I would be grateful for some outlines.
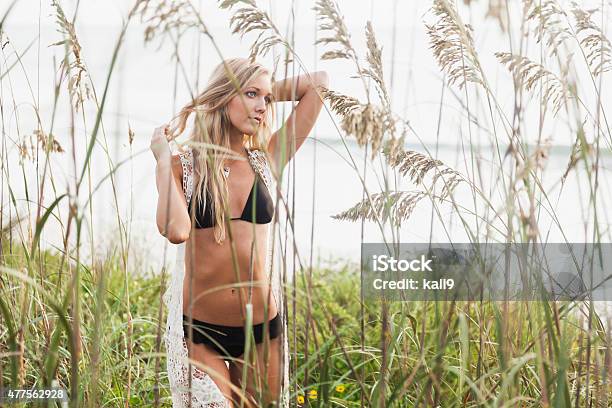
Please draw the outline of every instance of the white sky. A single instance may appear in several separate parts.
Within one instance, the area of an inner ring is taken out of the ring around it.
[[[356,51],[365,60],[365,22],[372,19],[378,41],[382,46],[386,79],[391,91],[394,112],[409,120],[416,132],[407,142],[419,146],[421,140],[431,146],[439,136],[440,144],[447,147],[440,157],[458,171],[470,172],[462,153],[470,148],[468,139],[492,145],[491,121],[486,100],[470,87],[469,98],[471,113],[477,116],[487,130],[480,130],[467,120],[465,109],[461,105],[467,95],[455,87],[443,88],[440,70],[433,58],[424,24],[434,20],[428,11],[431,1],[372,1],[342,0],[337,2],[344,16]],[[196,35],[186,36],[180,47],[180,54],[187,73],[187,80],[179,71],[176,99],[174,95],[175,63],[171,60],[172,48],[168,41],[159,51],[156,43],[143,46],[143,25],[135,20],[128,30],[110,86],[104,117],[104,135],[115,164],[135,152],[141,152],[119,176],[119,181],[136,187],[135,196],[121,198],[122,211],[137,208],[136,216],[147,232],[154,225],[152,199],[157,196],[150,177],[155,162],[147,150],[152,128],[167,122],[178,108],[190,100],[186,85],[193,86],[199,73],[200,86],[220,59],[209,40],[201,37],[199,43]],[[22,53],[33,40],[35,45],[22,57],[21,62],[1,84],[0,97],[15,101],[17,110],[6,113],[6,134],[14,141],[18,135],[30,133],[37,127],[32,105],[37,103],[44,127],[49,128],[53,111],[53,87],[57,77],[56,68],[63,55],[62,47],[47,47],[62,38],[57,32],[49,0],[19,0],[6,22],[4,29],[11,42],[5,49],[0,65],[2,69],[15,62],[15,52]],[[82,56],[100,99],[101,98],[113,50],[119,34],[121,24],[133,2],[125,0],[81,0],[75,29],[82,46]],[[307,70],[324,69],[330,73],[331,89],[361,98],[365,95],[360,81],[352,78],[356,69],[349,61],[322,61],[317,57],[332,47],[313,46],[316,31],[313,1],[270,1],[257,2],[269,12],[282,33],[288,30],[292,4],[295,17],[295,47]],[[334,177],[353,181],[341,184],[346,193],[333,200],[320,199],[317,203],[319,235],[315,241],[330,250],[354,252],[359,241],[359,226],[329,222],[329,215],[338,213],[361,199],[361,187],[332,149],[324,146],[325,174],[319,176],[318,198],[338,195]],[[509,51],[510,45],[494,19],[484,19],[488,2],[480,1],[470,9],[461,8],[463,18],[474,26],[476,47],[500,107],[511,117],[514,104],[514,93],[509,72],[492,56],[495,51]],[[201,14],[225,57],[246,56],[253,36],[242,40],[227,28],[231,12],[219,10],[215,1],[193,2],[201,7]],[[542,130],[543,136],[553,138],[553,144],[568,145],[575,137],[571,130],[577,118],[549,117]],[[70,119],[67,108],[66,84],[64,82],[54,122],[54,133],[65,147],[69,144]],[[336,150],[345,157],[338,145],[340,138],[331,116],[322,112],[312,138],[336,143]],[[305,215],[297,223],[309,232],[311,204],[308,187],[311,179],[303,179],[295,210]],[[86,121],[76,120],[77,151],[84,151],[84,137],[91,129],[96,110],[91,102],[86,102]],[[527,111],[523,119],[525,139],[534,140],[538,137],[538,104],[536,100]],[[428,214],[414,220],[426,224],[411,228],[401,237],[419,240],[428,238]],[[102,149],[96,149],[93,179],[98,181],[108,172]],[[591,81],[577,81],[580,92],[585,95],[585,104],[592,107],[594,94]],[[96,202],[106,206],[106,215],[113,214],[112,193],[102,188]],[[560,201],[562,215],[571,215],[580,205],[573,200],[580,196],[572,193],[570,199]],[[54,163],[56,173],[69,178],[73,170],[64,159]],[[314,172],[305,149],[296,160],[304,160],[301,175],[311,176]],[[76,1],[61,1],[67,15],[72,15]],[[127,144],[128,124],[135,132],[136,138],[132,147]],[[561,172],[568,159],[563,157],[552,165]],[[605,107],[612,103],[612,92],[602,94]],[[508,142],[504,132],[499,132],[497,141],[502,145]],[[578,232],[581,227],[579,217],[569,217]],[[4,14],[8,1],[0,3],[0,16]],[[530,41],[530,51],[538,51],[533,37]],[[579,58],[574,58],[578,70],[585,67]],[[491,165],[491,157],[484,154],[483,163]],[[112,216],[107,219],[101,210],[101,219],[113,223]],[[504,126],[496,118],[498,131]],[[611,7],[605,2],[607,17]],[[604,27],[608,29],[609,21],[606,17]],[[40,23],[40,41],[36,43]],[[271,57],[263,61],[271,65]],[[443,116],[438,124],[440,108]]]

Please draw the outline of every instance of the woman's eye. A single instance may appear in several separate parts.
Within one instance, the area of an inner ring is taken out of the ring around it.
[[[266,97],[265,100],[267,104],[270,104],[272,101],[270,97]]]
[[[250,96],[251,93],[254,97],[256,93],[255,91],[247,91],[246,94],[248,96]]]

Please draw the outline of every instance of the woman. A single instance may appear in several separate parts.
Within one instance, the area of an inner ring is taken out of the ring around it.
[[[316,72],[272,83],[269,71],[260,64],[238,58],[223,61],[214,71],[204,91],[180,111],[174,128],[167,125],[156,128],[151,141],[151,148],[157,161],[156,176],[158,192],[157,223],[160,233],[174,244],[180,244],[177,266],[164,298],[169,308],[168,324],[165,338],[168,351],[168,370],[175,406],[184,406],[191,397],[192,406],[216,407],[231,406],[230,400],[239,403],[241,388],[246,388],[249,407],[258,389],[262,390],[266,403],[279,403],[282,381],[286,379],[286,333],[280,289],[270,294],[268,245],[269,227],[274,215],[274,173],[278,175],[309,134],[322,107],[322,100],[316,89],[321,86],[326,87],[328,81],[326,72]],[[271,134],[270,127],[273,117],[273,101],[299,101],[281,129]],[[191,113],[195,113],[194,129],[187,144],[190,148],[173,157],[168,142],[182,133]],[[192,368],[191,392],[184,392],[189,384],[189,377],[184,358],[188,348],[191,358],[200,363],[204,371]],[[252,332],[255,344],[254,350],[245,357],[244,352],[249,343],[245,328]],[[243,364],[248,368],[243,385]],[[285,367],[281,367],[281,357],[285,357]]]

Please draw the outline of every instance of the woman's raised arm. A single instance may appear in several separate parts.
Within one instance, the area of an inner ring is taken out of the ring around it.
[[[268,145],[268,150],[276,163],[280,165],[279,170],[283,168],[303,143],[314,126],[323,104],[322,99],[316,89],[320,87],[328,87],[328,76],[326,71],[319,71],[289,78],[275,82],[271,88],[276,102],[294,100],[299,101],[281,128],[273,134]],[[292,145],[295,141],[295,151]]]
[[[160,233],[172,243],[177,244],[181,243],[188,239],[191,231],[191,222],[188,213],[186,199],[182,187],[182,167],[178,156],[172,156],[165,133],[168,126],[163,126],[155,129],[151,142],[151,149],[157,161],[156,170],[156,182],[158,193],[158,199],[156,217],[157,226]]]

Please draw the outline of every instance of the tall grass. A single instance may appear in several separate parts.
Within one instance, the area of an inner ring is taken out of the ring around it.
[[[476,29],[463,20],[473,3],[434,0],[424,23],[432,55],[439,65],[443,87],[457,97],[468,120],[461,168],[456,169],[438,159],[424,144],[421,151],[406,149],[406,141],[423,139],[407,118],[397,114],[375,26],[368,20],[364,28],[366,55],[358,53],[337,3],[327,0],[313,2],[318,21],[317,45],[324,48],[320,60],[342,60],[363,86],[365,100],[330,89],[322,93],[350,163],[363,186],[363,199],[334,217],[340,222],[375,222],[385,243],[400,243],[400,229],[420,207],[430,206],[434,218],[447,224],[444,214],[449,210],[472,242],[532,243],[547,242],[547,231],[540,214],[545,210],[566,242],[575,239],[564,233],[556,205],[563,197],[566,178],[574,176],[585,190],[587,241],[606,242],[610,232],[601,228],[603,198],[601,156],[612,144],[612,135],[602,98],[606,75],[612,68],[612,53],[603,22],[606,10],[583,9],[580,5],[554,1],[490,2],[488,15],[497,19],[510,41],[493,54],[514,86],[514,101],[510,108],[500,102],[476,41]],[[141,151],[132,153],[127,161],[115,163],[108,152],[103,115],[127,29],[135,18],[142,19],[145,41],[171,41],[178,49],[181,36],[191,29],[211,42],[219,57],[226,57],[192,1],[135,1],[118,35],[100,98],[88,74],[73,17],[67,16],[60,1],[53,2],[63,55],[49,123],[42,123],[41,102],[31,90],[37,129],[2,138],[0,320],[0,387],[50,386],[54,380],[70,391],[70,406],[170,406],[161,335],[166,317],[160,300],[168,272],[150,276],[131,269],[129,259],[134,256],[129,221],[121,217],[115,173]],[[291,406],[411,407],[416,406],[555,406],[610,406],[612,390],[611,322],[604,323],[597,314],[593,302],[379,302],[363,298],[357,266],[340,262],[324,267],[298,253],[282,256],[281,271],[296,270],[292,279],[285,275],[291,344]],[[250,51],[255,58],[280,51],[275,70],[287,74],[290,66],[307,68],[293,42],[295,32],[283,36],[271,16],[251,1],[224,0],[217,5],[234,13],[230,22],[234,35],[256,36]],[[94,193],[108,183],[112,190],[119,245],[101,254],[92,222]],[[552,121],[564,122],[575,137],[562,179],[544,182],[550,145],[542,129]],[[25,50],[12,49],[9,32],[3,32],[13,1],[0,22],[3,63],[0,80],[10,85],[13,77],[26,74],[18,59]],[[294,247],[292,189],[280,197],[289,219],[274,229],[284,254]],[[61,93],[70,96],[70,146],[60,144],[53,131]],[[477,133],[483,130],[490,138],[492,174],[482,174]],[[75,179],[59,186],[51,162],[60,155],[72,164]],[[41,240],[53,219],[61,228],[63,243],[52,252],[41,247]],[[96,182],[91,175],[93,150],[103,151],[108,175]],[[3,136],[7,129],[8,111],[21,103],[3,94],[0,102]],[[538,113],[537,140],[534,145],[525,116],[535,108]],[[81,134],[77,123],[87,123],[84,106],[95,108],[92,129]],[[370,166],[381,189],[366,189],[366,170]],[[363,149],[363,157],[353,157],[347,145],[351,138]],[[192,75],[176,53],[176,75]],[[401,178],[412,183],[414,190],[397,189]],[[91,261],[82,259],[82,246],[90,246]],[[85,148],[78,151],[76,138],[86,138]],[[287,170],[294,184],[296,170],[291,163]],[[20,152],[18,163],[8,154],[16,148]],[[459,190],[467,191],[469,200],[460,199]]]

